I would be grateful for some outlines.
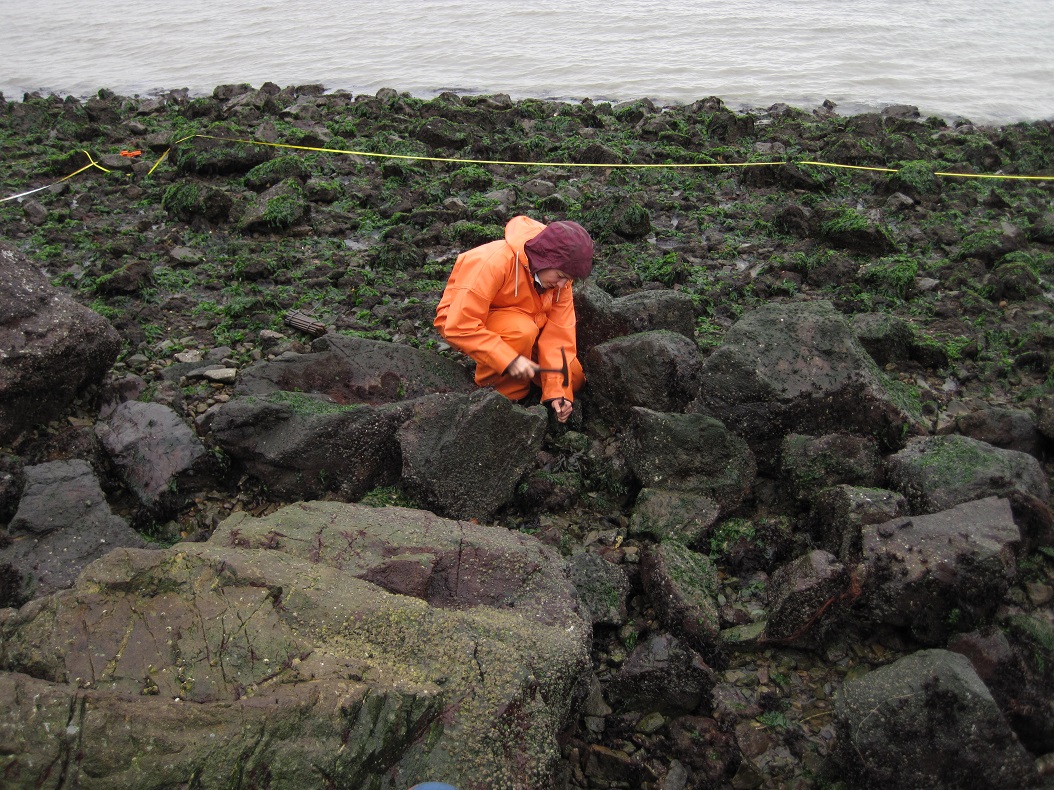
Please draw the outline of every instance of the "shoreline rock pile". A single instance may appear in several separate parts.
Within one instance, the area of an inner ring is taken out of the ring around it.
[[[488,788],[1049,787],[1054,779],[1054,529],[1050,488],[1054,434],[1054,181],[969,180],[976,172],[1054,175],[1054,128],[1048,121],[991,129],[920,118],[909,107],[849,118],[782,107],[738,115],[712,97],[687,106],[554,102],[446,94],[425,102],[388,89],[367,97],[271,85],[218,87],[212,96],[0,99],[0,134],[14,154],[0,170],[8,194],[72,173],[87,147],[102,166],[0,208],[0,606],[0,771],[6,787],[403,787],[431,778],[468,790]],[[435,336],[430,319],[456,253],[493,237],[517,213],[582,222],[598,240],[594,278],[576,289],[580,355],[589,381],[567,426],[473,385],[470,362]],[[779,166],[631,170],[578,165],[747,162],[779,158]],[[420,160],[275,149],[221,138],[424,157]],[[805,159],[895,169],[895,173],[795,164]],[[445,159],[540,163],[536,168]]]

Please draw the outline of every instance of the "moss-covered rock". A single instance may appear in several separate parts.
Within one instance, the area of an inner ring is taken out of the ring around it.
[[[700,653],[712,663],[720,663],[719,639],[720,629],[717,602],[717,569],[707,555],[693,551],[677,541],[670,540],[652,547],[646,552],[642,566],[643,577],[650,590],[660,616],[665,626],[683,638],[687,644]]]
[[[572,691],[587,664],[590,626],[574,612],[574,595],[557,556],[526,536],[437,519],[426,513],[319,503],[279,511],[266,520],[238,517],[221,527],[207,544],[183,544],[164,551],[121,550],[91,565],[75,589],[3,617],[0,684],[5,730],[21,733],[2,761],[10,787],[36,787],[57,759],[82,787],[161,788],[191,776],[204,785],[240,788],[351,786],[386,790],[440,775],[470,790],[548,786],[559,750],[555,737],[567,718]],[[49,736],[47,723],[55,716],[65,737]],[[84,626],[74,643],[62,636],[76,623]]]
[[[233,204],[232,197],[222,190],[208,185],[185,181],[171,185],[166,189],[162,198],[162,207],[177,219],[188,222],[199,216],[211,222],[222,222],[227,220]]]
[[[918,437],[909,441],[905,448],[887,459],[890,487],[904,494],[917,512],[931,513],[949,508],[964,502],[989,496],[1006,496],[1014,492],[1030,495],[1045,501],[1049,498],[1049,483],[1040,463],[1033,457],[1022,452],[997,448],[983,441],[959,435]]]

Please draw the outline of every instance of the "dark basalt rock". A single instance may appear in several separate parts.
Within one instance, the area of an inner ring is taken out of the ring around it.
[[[103,318],[53,287],[25,255],[9,245],[0,245],[0,332],[0,345],[5,351],[0,357],[0,442],[9,441],[22,432],[61,413],[81,390],[100,381],[115,361],[120,347],[120,339],[115,329]]]

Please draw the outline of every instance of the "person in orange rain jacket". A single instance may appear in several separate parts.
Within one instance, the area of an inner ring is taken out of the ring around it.
[[[547,225],[525,216],[514,217],[506,224],[505,237],[464,252],[457,259],[437,309],[434,325],[445,340],[476,361],[476,384],[492,387],[512,401],[524,400],[530,394],[532,384],[541,389],[541,401],[551,407],[561,423],[572,414],[574,395],[586,380],[576,353],[576,320],[571,283],[588,277],[592,269],[593,243],[585,228],[572,221],[558,221]],[[570,377],[566,388],[560,372],[541,372],[541,368],[560,369],[563,363],[561,349],[566,355]]]

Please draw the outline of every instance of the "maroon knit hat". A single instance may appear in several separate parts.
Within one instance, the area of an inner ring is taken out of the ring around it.
[[[588,277],[592,269],[593,243],[587,231],[578,223],[571,221],[557,221],[548,225],[536,236],[526,242],[524,248],[527,254],[531,272],[535,273],[544,269],[557,268],[572,279],[581,280]]]

